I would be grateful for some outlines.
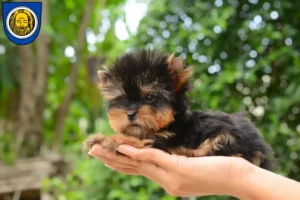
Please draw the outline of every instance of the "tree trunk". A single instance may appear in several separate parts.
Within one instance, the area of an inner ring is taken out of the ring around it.
[[[16,151],[18,155],[22,148],[22,154],[26,156],[30,155],[34,155],[38,153],[42,143],[43,135],[43,115],[45,100],[47,81],[47,72],[49,49],[49,37],[41,30],[36,43],[37,52],[36,56],[33,55],[32,44],[21,46],[22,45],[17,46],[17,52],[20,59],[21,66],[20,70],[21,84],[21,98],[19,110],[19,123],[17,126],[17,134]],[[49,24],[48,0],[43,0],[42,22],[40,23],[44,26]],[[23,145],[25,137],[27,144]],[[37,60],[34,59],[35,56]]]
[[[48,78],[47,73],[47,69],[49,62],[49,51],[50,39],[48,35],[43,31],[41,31],[37,39],[36,48],[37,46],[37,71],[35,84],[36,110],[35,120],[37,132],[38,133],[40,134],[40,143],[42,143],[43,135],[43,127],[44,123],[43,114],[45,106],[46,93],[47,89]],[[42,26],[48,26],[49,24],[49,0],[42,0],[42,23],[41,21]]]
[[[33,95],[33,86],[34,68],[33,57],[32,46],[31,44],[17,47],[17,51],[21,64],[20,73],[21,97],[19,111],[19,122],[17,126],[16,145],[16,149],[17,155],[22,147],[25,136],[27,138],[28,134],[32,135],[34,131],[32,130],[33,124],[33,117],[35,113],[35,99]],[[29,138],[29,142],[31,142],[30,140]]]
[[[74,93],[77,80],[79,66],[81,62],[81,55],[86,39],[86,32],[91,15],[94,4],[94,0],[88,0],[86,6],[85,10],[80,26],[77,39],[77,45],[75,49],[76,55],[76,61],[72,64],[70,73],[69,77],[70,77],[69,81],[64,98],[56,113],[55,126],[56,139],[53,143],[53,151],[58,152],[62,143],[63,138],[62,135],[64,125],[65,117],[67,116],[69,107],[72,97]]]

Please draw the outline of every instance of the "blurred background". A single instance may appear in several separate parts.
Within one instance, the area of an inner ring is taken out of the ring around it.
[[[251,118],[259,129],[265,140],[273,147],[278,164],[278,173],[300,182],[300,33],[300,1],[288,0],[174,0],[170,1],[164,0],[43,0],[43,11],[41,32],[35,42],[26,46],[17,46],[9,41],[2,30],[3,20],[1,15],[0,26],[0,199],[8,200],[29,199],[42,199],[75,200],[108,200],[112,199],[131,200],[165,200],[180,199],[168,195],[156,184],[142,177],[122,175],[107,168],[100,162],[82,153],[81,148],[82,141],[91,133],[102,132],[108,135],[112,133],[108,123],[103,101],[96,85],[97,78],[96,71],[104,64],[109,65],[118,56],[129,50],[146,47],[159,49],[182,57],[188,65],[193,65],[195,73],[192,79],[193,90],[189,94],[191,101],[191,109],[209,109],[230,112],[249,111]],[[203,199],[212,200],[229,199],[229,197],[207,197],[197,198],[193,197],[184,199]]]

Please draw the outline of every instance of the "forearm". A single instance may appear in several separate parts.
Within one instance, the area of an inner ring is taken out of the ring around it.
[[[286,178],[260,168],[243,159],[234,157],[211,156],[195,158],[189,158],[182,156],[170,155],[152,148],[138,149],[123,144],[123,148],[118,147],[118,151],[128,156],[119,156],[100,149],[100,156],[98,158],[110,166],[117,170],[127,174],[138,174],[143,175],[158,183],[170,194],[177,196],[192,196],[215,195],[228,195],[237,197],[243,200],[300,200],[300,183]],[[97,156],[94,146],[93,148],[90,155]]]
[[[263,200],[267,199],[270,200],[300,200],[300,183],[260,168],[254,166],[250,166],[244,172],[244,176],[241,182],[241,194],[239,194],[240,198],[247,200]]]

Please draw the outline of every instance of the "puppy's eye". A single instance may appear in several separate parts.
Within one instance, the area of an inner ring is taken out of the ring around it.
[[[145,100],[148,102],[153,102],[156,98],[156,96],[152,94],[148,94],[147,96],[146,94]]]

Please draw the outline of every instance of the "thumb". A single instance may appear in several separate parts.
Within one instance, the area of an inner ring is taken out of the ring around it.
[[[134,147],[127,145],[120,145],[116,150],[136,160],[144,161],[148,162],[153,163],[163,168],[170,168],[172,165],[173,167],[173,162],[174,162],[171,155],[167,153],[157,149],[152,148],[138,149]]]

